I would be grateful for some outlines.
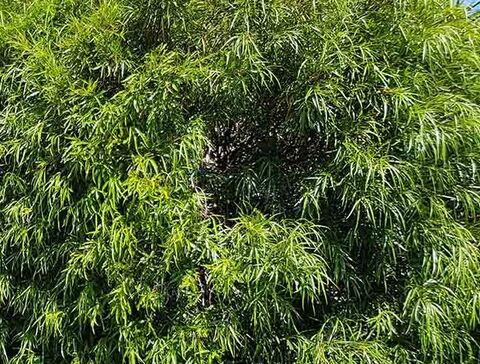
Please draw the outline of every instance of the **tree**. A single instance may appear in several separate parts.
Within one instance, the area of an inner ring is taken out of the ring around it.
[[[480,223],[480,29],[478,18],[464,7],[442,0],[185,0],[1,0],[0,13],[0,360],[5,363],[474,363],[479,361],[480,313]]]

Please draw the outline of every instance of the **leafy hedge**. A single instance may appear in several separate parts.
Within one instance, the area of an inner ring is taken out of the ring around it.
[[[480,24],[466,8],[441,0],[0,0],[0,361],[4,363],[473,363],[479,362],[480,280],[479,222],[480,205]]]

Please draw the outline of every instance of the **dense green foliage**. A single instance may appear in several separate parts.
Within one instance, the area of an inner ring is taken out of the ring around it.
[[[445,0],[0,0],[0,363],[478,363],[480,323],[480,175],[480,25],[475,15]]]

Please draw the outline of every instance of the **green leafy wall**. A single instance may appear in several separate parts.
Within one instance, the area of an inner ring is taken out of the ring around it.
[[[480,281],[479,223],[480,211],[480,28],[477,17],[445,0],[162,0],[0,0],[0,363],[44,363],[477,363],[479,359]]]

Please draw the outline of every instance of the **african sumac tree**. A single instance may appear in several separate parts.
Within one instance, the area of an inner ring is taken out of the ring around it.
[[[475,363],[479,361],[480,279],[479,225],[480,207],[480,26],[475,14],[446,0],[274,0],[161,0],[0,0],[0,362],[11,363]]]

